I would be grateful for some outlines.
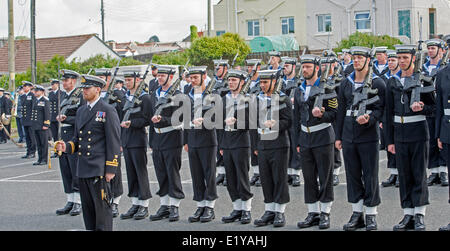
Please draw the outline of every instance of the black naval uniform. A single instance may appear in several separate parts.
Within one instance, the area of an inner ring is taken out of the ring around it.
[[[450,158],[450,100],[450,66],[447,66],[438,73],[436,77],[436,89],[437,93],[436,108],[436,138],[440,139],[443,145],[444,149],[446,149],[446,153],[447,163]],[[449,225],[440,229],[442,231],[450,231],[450,223]],[[449,188],[449,204],[450,202],[450,186]],[[447,164],[447,169],[448,167],[450,173],[450,165]]]
[[[324,99],[323,104],[325,111],[322,118],[317,118],[312,115],[315,98],[310,96],[305,100],[306,88],[306,81],[300,87],[296,89],[295,99],[294,120],[298,137],[296,145],[300,147],[300,156],[305,184],[305,203],[311,207],[316,204],[314,211],[308,207],[309,215],[314,216],[315,222],[319,223],[319,212],[322,223],[324,223],[322,228],[329,228],[329,216],[332,202],[334,201],[333,186],[334,153],[335,133],[331,125],[335,120],[338,106],[338,102],[336,98],[330,99]],[[309,224],[299,224],[299,227],[310,227]],[[314,86],[319,86],[320,80],[318,79]],[[319,201],[324,207],[319,209]],[[316,181],[319,177],[319,182]]]
[[[337,116],[336,140],[342,141],[343,151],[347,181],[347,191],[348,201],[354,205],[353,211],[363,219],[362,214],[362,205],[366,207],[366,213],[368,217],[372,217],[376,215],[376,208],[381,202],[379,191],[379,182],[378,178],[379,164],[379,141],[380,137],[379,122],[383,118],[384,108],[385,82],[374,74],[372,88],[378,90],[378,95],[369,94],[368,99],[378,96],[380,100],[375,103],[366,106],[366,114],[369,114],[370,118],[368,123],[364,125],[360,125],[356,120],[355,114],[358,110],[358,107],[353,107],[354,93],[362,93],[364,83],[354,83],[355,74],[352,74],[341,83],[338,99],[339,105]],[[361,206],[354,206],[363,201]]]
[[[44,95],[38,99],[37,97],[33,103],[32,112],[32,127],[34,131],[34,134],[36,138],[36,143],[38,155],[38,161],[33,165],[42,165],[47,164],[48,156],[48,131],[50,128],[50,102]]]
[[[286,204],[290,201],[287,170],[289,165],[289,151],[290,147],[289,134],[289,129],[292,124],[292,104],[288,97],[283,93],[279,94],[280,100],[279,105],[278,118],[276,130],[266,128],[263,124],[269,117],[269,112],[266,113],[266,118],[259,117],[265,113],[259,111],[271,104],[271,97],[267,97],[262,91],[257,97],[258,113],[258,145],[257,149],[258,153],[258,161],[262,188],[266,207],[264,217],[255,221],[255,225],[262,226],[267,224],[266,217],[270,214],[275,227],[279,227],[284,226],[285,222],[284,215],[284,209]],[[270,111],[273,109],[266,109]]]
[[[134,94],[139,95],[138,99],[143,102],[136,107],[140,107],[139,111],[131,114],[129,120],[131,124],[129,128],[122,128],[121,134],[121,138],[127,173],[128,183],[128,197],[132,198],[132,208],[125,214],[121,214],[121,219],[127,219],[133,217],[136,219],[144,219],[148,214],[148,208],[147,201],[152,197],[151,193],[147,168],[147,156],[148,136],[145,128],[150,125],[151,103],[150,95],[144,91],[140,94]],[[126,95],[128,102],[133,98],[129,90]]]
[[[34,133],[34,131],[32,125],[32,110],[33,104],[36,98],[35,98],[34,94],[30,91],[29,93],[22,96],[21,95],[22,101],[22,120],[26,137],[26,141],[27,151],[26,155],[30,158],[34,158],[36,151],[36,139]]]
[[[222,219],[223,222],[229,222],[242,219],[243,213],[246,214],[244,221],[240,221],[243,223],[250,223],[249,213],[251,209],[251,199],[254,198],[250,188],[249,177],[250,140],[249,129],[249,111],[248,107],[238,107],[237,99],[232,97],[231,93],[228,94],[222,98],[224,107],[223,108],[223,114],[228,115],[227,107],[233,111],[229,116],[224,116],[224,120],[228,117],[236,118],[235,125],[229,126],[224,123],[224,131],[219,142],[219,149],[223,151],[223,159],[226,172],[227,186],[227,190],[233,203],[233,210],[236,211],[234,218],[232,213],[231,217]],[[244,121],[239,120],[243,114],[245,116]],[[244,126],[244,128],[238,127],[238,125]]]
[[[56,118],[58,115],[59,108],[60,104],[58,104],[58,97],[59,95],[59,100],[61,100],[63,96],[61,95],[63,95],[61,90],[56,90],[58,91],[50,91],[48,95],[48,97],[50,104],[50,117],[51,127],[50,127],[53,140],[56,142],[58,140],[58,131],[59,123]]]
[[[78,156],[77,175],[80,180],[80,189],[83,212],[84,223],[87,230],[104,231],[112,231],[112,213],[111,208],[112,198],[110,185],[104,178],[106,173],[116,173],[120,151],[120,122],[117,113],[113,107],[105,103],[101,98],[97,102],[92,108],[89,104],[81,106],[77,111],[75,129],[75,133],[72,141],[66,143],[66,151],[72,154],[77,152]]]
[[[217,192],[215,179],[216,177],[216,157],[218,144],[217,139],[216,129],[206,129],[203,123],[200,127],[196,127],[192,124],[190,129],[184,130],[184,145],[188,145],[189,166],[190,166],[192,181],[194,195],[193,200],[197,202],[198,209],[196,213],[188,219],[191,222],[207,222],[212,220],[215,216],[213,211],[215,202],[218,197]],[[189,94],[189,96],[191,103],[191,121],[193,121],[195,113],[194,109],[194,105],[203,101],[206,96],[202,94],[198,99],[202,98],[202,101],[195,101],[194,91],[194,87]],[[204,106],[201,112],[203,117],[207,111]]]
[[[2,100],[0,105],[2,106],[0,109],[0,117],[1,115],[2,114],[9,115],[10,117],[13,105],[12,101],[4,96],[0,99]],[[0,141],[3,141],[5,144],[9,138],[3,130],[1,130],[0,135],[4,135],[1,137],[3,137]],[[11,133],[11,123],[8,125],[2,125],[9,131],[7,132]]]
[[[430,137],[427,123],[426,116],[433,113],[435,109],[435,102],[431,93],[426,94],[422,94],[420,99],[425,105],[421,112],[413,112],[410,108],[410,104],[411,92],[404,91],[401,81],[401,77],[402,71],[400,71],[388,81],[386,92],[386,128],[388,137],[386,141],[388,145],[395,145],[396,157],[396,162],[399,173],[401,207],[404,208],[405,218],[410,218],[415,216],[419,219],[424,214],[415,212],[422,210],[425,206],[429,204],[429,194],[427,185],[426,168],[428,161],[429,141]],[[417,79],[419,74],[414,74],[412,78]],[[393,230],[397,230],[398,226],[396,225]],[[405,77],[405,82],[409,79]]]
[[[149,130],[149,143],[152,150],[152,156],[156,174],[159,186],[159,190],[156,194],[160,196],[161,200],[161,208],[156,215],[149,216],[151,220],[159,220],[169,216],[171,221],[177,221],[179,217],[178,213],[179,201],[185,198],[182,187],[180,172],[182,162],[181,158],[183,145],[183,136],[182,125],[173,125],[171,120],[173,114],[180,106],[171,106],[162,109],[160,114],[161,118],[160,122],[155,124],[151,122]],[[160,86],[151,96],[151,103],[150,118],[152,118],[159,107],[156,106],[159,100],[167,94]],[[180,91],[176,90],[173,96],[182,95]],[[172,86],[167,90],[171,91]]]
[[[219,153],[219,148],[217,149],[216,158],[216,163],[217,173],[218,175],[216,179],[216,183],[217,185],[222,184],[227,187],[226,171],[225,169],[225,174],[221,172],[223,172],[225,168],[224,165],[224,160],[223,156]],[[225,130],[216,128],[217,140],[219,145]],[[219,86],[221,87],[224,85],[225,79],[215,76],[216,79],[215,86]],[[213,89],[213,93],[221,96],[222,97],[226,95],[226,91],[224,94],[223,90],[217,89]]]
[[[353,61],[352,61],[347,65],[345,65],[344,62],[342,62],[343,72],[344,77],[348,77],[351,73],[353,73],[355,69],[354,70]]]
[[[258,140],[258,133],[257,129],[250,128],[249,132],[250,136],[250,146],[251,150],[250,157],[251,166],[254,170],[253,171],[254,174],[250,181],[250,185],[260,187],[261,185],[259,170],[258,161],[258,157],[255,153],[256,150],[257,152]],[[249,92],[252,96],[253,93],[255,96],[260,93],[261,89],[260,88],[260,78],[258,77],[257,79],[251,82]]]
[[[78,155],[69,153],[63,153],[59,158],[59,162],[60,168],[63,184],[64,191],[68,198],[68,204],[63,208],[56,211],[57,215],[69,214],[74,216],[79,214],[81,211],[80,206],[80,202],[77,197],[78,197],[80,192],[79,185],[79,179],[77,175],[77,169]],[[80,102],[78,106],[71,109],[67,109],[62,115],[66,116],[65,120],[61,122],[61,139],[65,142],[69,141],[74,137],[75,131],[76,114],[80,106],[86,104],[81,93],[80,98]],[[65,100],[69,99],[74,96],[76,87],[68,93],[66,91],[62,92],[60,98],[61,104]],[[62,106],[61,109],[65,109]]]

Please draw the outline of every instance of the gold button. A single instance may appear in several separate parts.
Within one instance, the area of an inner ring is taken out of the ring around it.
[[[83,134],[82,130],[81,132],[80,130],[80,134]]]
[[[89,138],[88,141],[91,142],[91,138]]]
[[[82,155],[80,151],[78,154],[80,157]]]
[[[79,138],[79,141],[82,141],[82,138]]]
[[[91,133],[91,131],[88,131],[89,136]]]
[[[89,144],[87,148],[90,149],[91,147]]]
[[[90,153],[88,151],[87,156],[90,156]]]

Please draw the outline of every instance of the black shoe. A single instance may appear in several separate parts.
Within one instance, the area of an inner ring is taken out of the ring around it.
[[[441,172],[440,175],[441,186],[445,186],[443,187],[449,186],[448,175],[447,173]]]
[[[218,185],[223,184],[223,183],[225,179],[225,174],[219,174],[216,178],[216,185]]]
[[[398,179],[397,175],[392,174],[387,180],[382,182],[382,186],[384,187],[388,187],[395,186],[395,185],[397,181],[397,177]]]
[[[306,218],[303,222],[298,222],[297,226],[302,229],[303,228],[308,228],[314,226],[319,225],[320,219],[320,214],[318,213],[308,213],[307,217]]]
[[[275,215],[273,225],[275,227],[284,227],[286,223],[285,217],[284,213],[276,212]]]
[[[333,175],[333,186],[338,186],[340,183],[339,176],[337,175]]]
[[[190,216],[188,219],[189,222],[191,223],[195,222],[199,222],[200,221],[200,217],[202,216],[205,209],[205,207],[199,207],[194,214],[195,215]]]
[[[250,184],[251,186],[255,186],[256,182],[260,179],[260,175],[258,174],[254,174],[252,178],[250,180]]]
[[[266,211],[263,216],[259,219],[255,220],[254,223],[257,226],[266,226],[270,224],[273,224],[275,216],[275,212],[267,211]]]
[[[223,181],[222,185],[226,187],[227,185],[227,180],[226,175]]]
[[[298,175],[293,175],[292,180],[292,186],[295,187],[299,187],[301,184],[300,180],[300,176]]]
[[[293,179],[293,175],[288,175],[288,185],[292,185]]]
[[[174,222],[179,220],[179,211],[178,207],[174,206],[170,206],[169,209],[169,220],[170,222]]]
[[[67,203],[64,208],[56,210],[56,214],[59,215],[64,215],[69,214],[69,213],[72,209],[74,203],[72,202],[67,202]]]
[[[152,221],[156,221],[161,220],[170,216],[170,211],[168,206],[166,205],[162,205],[158,210],[155,215],[150,215],[149,220]]]
[[[81,208],[81,204],[77,203],[74,203],[72,209],[69,213],[70,216],[76,216],[80,215],[82,210]]]
[[[133,217],[137,212],[139,208],[139,206],[137,205],[132,205],[132,207],[125,213],[120,215],[120,219],[124,220],[127,219],[133,218]]]
[[[237,221],[235,220],[240,220],[242,215],[242,211],[238,210],[233,210],[229,216],[222,217],[222,222],[225,223],[231,223]]]
[[[366,231],[373,231],[377,230],[377,228],[376,215],[366,215]]]
[[[48,162],[46,161],[41,161],[40,163],[39,161],[39,166],[43,166],[48,165]]]
[[[440,181],[439,173],[433,173],[428,177],[427,182],[428,186],[433,186],[434,184],[438,184],[442,183]]]
[[[346,231],[354,231],[358,229],[363,228],[366,226],[364,220],[364,216],[362,212],[353,212],[353,213],[348,223],[343,226],[343,230]]]
[[[330,214],[329,214],[322,212],[321,211],[320,216],[319,229],[326,229],[330,228]]]
[[[32,164],[34,166],[38,166],[42,164],[40,163],[42,162],[38,161]]]
[[[23,156],[22,155],[21,159],[29,159],[29,155],[27,154]]]
[[[113,218],[115,218],[119,216],[118,204],[114,203],[113,203],[111,207],[112,209],[112,214]]]
[[[256,188],[257,187],[261,187],[262,185],[260,177],[255,183]]]
[[[400,184],[399,180],[400,180],[398,176],[397,175],[397,179],[395,183],[395,187],[398,188],[399,188]]]
[[[450,222],[448,225],[440,228],[439,231],[449,232],[450,230]]]
[[[141,220],[147,218],[149,216],[148,207],[139,206],[138,210],[134,215],[134,217],[133,215],[134,220]]]
[[[242,211],[242,215],[240,219],[241,224],[247,224],[251,223],[251,215],[250,211]]]
[[[415,225],[415,223],[414,216],[410,215],[405,215],[401,222],[393,227],[393,231],[400,231],[413,230]]]
[[[414,230],[417,231],[425,231],[426,229],[426,227],[424,221],[424,215],[420,214],[416,214],[414,217]]]
[[[215,219],[214,209],[209,207],[205,207],[204,211],[201,217],[200,218],[200,222],[204,223],[209,222]]]

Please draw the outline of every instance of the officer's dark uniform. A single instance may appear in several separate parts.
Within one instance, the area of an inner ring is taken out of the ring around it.
[[[80,215],[81,211],[81,204],[79,188],[79,180],[77,176],[77,168],[78,154],[63,153],[59,158],[59,162],[64,191],[67,196],[67,202],[66,206],[56,211],[57,216],[58,215],[70,214],[72,216]],[[77,110],[80,106],[86,104],[82,96],[82,89],[74,88],[73,90],[67,91],[68,90],[62,91],[60,99],[61,103],[61,115],[65,115],[66,119],[61,122],[61,140],[66,142],[72,139],[75,133],[75,126]],[[70,78],[73,79],[77,79],[81,76],[76,72],[69,70],[62,70],[61,75],[62,79]],[[78,103],[73,105],[67,102],[71,100],[75,101],[79,99]]]
[[[35,157],[36,149],[36,140],[32,126],[32,108],[35,98],[34,94],[30,91],[30,92],[22,96],[22,120],[26,136],[26,142],[27,150],[26,155],[22,157],[22,158],[26,159]],[[33,87],[33,84],[29,82],[25,81],[23,81],[24,86],[27,85]]]
[[[6,91],[2,88],[0,88],[0,93],[1,91],[2,96],[0,96],[0,116],[4,113],[5,109],[4,104],[5,97],[4,96],[4,91]],[[6,134],[3,129],[0,129],[0,144],[2,144],[6,143]]]
[[[1,104],[2,102],[2,107],[0,113],[0,117],[2,113],[3,114],[6,116],[11,116],[11,113],[13,104],[10,98],[10,94],[9,92],[5,92],[3,97],[0,99],[2,99]],[[3,133],[3,138],[0,140],[4,143],[6,143],[9,138],[8,137],[4,131],[2,129],[0,133]],[[10,134],[11,132],[11,123],[8,125],[3,125]],[[6,96],[8,95],[9,97]]]
[[[379,62],[378,60],[374,60],[373,65],[373,72],[376,76],[380,77],[384,76],[387,72],[389,72],[388,62],[386,60],[386,63],[383,68],[379,67]],[[376,53],[382,53],[386,54],[387,52],[387,47],[379,47],[375,48],[375,50]]]
[[[305,81],[296,91],[295,98],[294,121],[298,137],[296,145],[300,147],[300,155],[305,185],[305,203],[308,204],[308,216],[304,222],[299,222],[297,227],[306,228],[317,224],[322,229],[329,228],[329,216],[331,209],[332,202],[334,201],[333,186],[334,150],[335,134],[331,124],[335,121],[338,105],[337,98],[323,99],[323,105],[325,109],[322,119],[317,118],[312,115],[312,111],[314,108],[315,97],[306,96],[308,89]],[[301,57],[302,64],[308,63],[318,66],[320,57],[306,55]],[[318,87],[321,83],[319,78],[314,85]],[[317,181],[318,177],[319,183]]]
[[[218,197],[215,182],[216,172],[217,136],[215,128],[207,130],[203,124],[199,127],[195,127],[192,123],[191,129],[184,129],[184,145],[188,145],[189,166],[190,166],[194,196],[193,200],[197,202],[197,209],[193,216],[188,218],[189,222],[209,222],[215,218],[214,209],[215,202]],[[191,103],[191,121],[193,121],[196,111],[194,111],[194,105],[199,104],[204,101],[206,96],[202,94],[198,97],[194,94],[195,88],[192,89],[188,96],[189,96]],[[206,74],[206,67],[193,67],[189,69],[189,75],[198,74],[202,77]],[[202,107],[201,115],[203,116],[207,111],[205,107]]]
[[[447,160],[450,160],[450,151],[448,151],[450,144],[450,80],[450,66],[447,66],[439,72],[436,77],[437,102],[436,105],[436,138],[440,139],[445,149],[447,149]],[[450,223],[447,226],[440,229],[442,231],[450,231]],[[450,169],[449,164],[446,168]],[[450,197],[450,188],[449,190],[449,199]],[[450,198],[449,201],[450,204]]]
[[[223,102],[223,112],[225,120],[232,117],[236,119],[235,125],[229,126],[224,123],[224,131],[222,137],[219,142],[219,149],[223,151],[223,157],[227,180],[227,189],[233,204],[233,212],[228,216],[222,218],[223,223],[230,223],[238,220],[243,224],[247,224],[251,222],[251,203],[253,196],[250,189],[249,178],[250,137],[248,129],[249,127],[249,108],[244,105],[240,104],[240,99],[245,96],[232,97],[231,92],[222,98]],[[247,76],[246,72],[231,69],[228,73],[228,78],[233,77],[241,80],[246,81]]]
[[[128,120],[132,122],[130,128],[122,128],[121,135],[121,140],[127,173],[128,185],[128,195],[132,200],[132,206],[125,214],[121,214],[120,219],[126,219],[133,218],[140,221],[148,216],[148,202],[151,197],[150,187],[147,166],[147,156],[148,136],[145,127],[149,126],[151,122],[151,99],[149,94],[144,90],[140,93],[136,93],[132,95],[129,90],[126,94],[126,103],[131,102],[135,94],[137,98],[142,102],[139,105],[133,104],[134,106],[130,109],[138,109],[134,112],[127,110],[124,111],[126,117],[127,112],[131,113]],[[140,73],[132,70],[124,72],[124,77],[139,77]],[[141,84],[136,82],[136,85]]]
[[[36,143],[38,155],[38,161],[32,165],[46,165],[48,158],[48,131],[50,128],[50,101],[44,95],[46,89],[41,86],[36,84],[35,91],[40,91],[44,92],[42,97],[35,99],[32,108],[32,126],[36,139]]]
[[[80,189],[84,223],[87,230],[104,231],[112,231],[112,214],[111,205],[112,201],[111,186],[105,179],[106,174],[115,174],[120,153],[120,122],[117,113],[114,108],[99,98],[92,104],[82,105],[77,111],[75,127],[75,133],[72,141],[66,143],[66,151],[70,153],[78,153],[77,175],[80,180]],[[82,75],[82,88],[97,87],[102,88],[106,83],[102,79],[92,76]]]
[[[169,217],[170,221],[179,221],[179,205],[181,200],[185,198],[182,187],[180,172],[182,162],[181,159],[183,143],[183,138],[182,125],[176,125],[172,124],[172,115],[181,105],[162,108],[165,104],[157,105],[159,101],[168,98],[168,102],[173,101],[167,96],[172,90],[172,85],[164,92],[162,86],[166,86],[168,82],[161,85],[151,96],[151,105],[150,118],[154,117],[157,110],[162,119],[158,124],[151,123],[149,130],[149,143],[152,150],[152,156],[156,174],[159,185],[159,190],[157,193],[160,197],[160,208],[155,215],[150,215],[150,220],[154,221]],[[167,81],[169,81],[169,77],[174,75],[175,71],[173,68],[160,66],[158,69],[158,74],[167,74]],[[175,90],[172,97],[181,94],[180,90]],[[158,109],[162,109],[160,113]]]
[[[22,108],[23,110],[22,101],[23,101],[22,96],[24,96],[24,94],[19,94],[14,102],[17,102],[16,110],[17,108],[16,124],[18,132],[19,138],[18,143],[22,143],[25,142],[25,133],[22,122]],[[23,87],[21,86],[15,91],[20,92],[18,91],[23,90]]]
[[[156,77],[150,81],[149,84],[148,90],[148,94],[151,95],[159,88],[159,84],[157,79]],[[153,70],[158,68],[156,66],[152,66],[152,70]]]
[[[58,89],[55,91],[49,91],[48,97],[50,104],[50,113],[51,131],[52,137],[55,142],[60,139],[58,137],[58,133],[59,123],[56,118],[58,116],[59,108],[59,103],[58,103],[61,99],[62,95],[62,91],[59,89],[60,84],[59,80],[52,80],[52,85],[54,84],[58,84]]]
[[[398,225],[394,226],[394,230],[403,230],[408,229],[425,230],[424,222],[425,206],[429,204],[428,193],[428,189],[426,181],[426,165],[428,161],[429,142],[430,136],[426,120],[426,116],[433,113],[435,109],[435,103],[431,93],[420,94],[420,100],[425,104],[422,111],[418,112],[413,112],[410,107],[411,91],[405,91],[402,83],[401,71],[388,81],[386,92],[386,115],[387,145],[395,145],[397,167],[399,172],[401,205],[404,210],[405,217]],[[408,46],[397,46],[397,54],[409,54],[414,55],[417,47],[413,45]],[[413,74],[413,76],[404,78],[404,82],[418,80],[418,74]]]
[[[286,224],[284,213],[286,205],[290,201],[287,170],[289,165],[289,151],[290,147],[289,136],[289,129],[292,124],[292,104],[288,97],[283,93],[267,96],[262,91],[257,97],[258,117],[257,115],[259,137],[257,150],[258,152],[258,161],[265,206],[265,214],[259,219],[255,220],[254,224],[257,226],[264,226],[273,223],[275,227],[282,227]],[[258,71],[261,81],[265,79],[278,81],[277,74],[278,70]],[[264,122],[271,119],[277,119],[275,128],[266,128]],[[271,101],[275,97],[279,98],[279,103]],[[273,83],[271,88],[275,88],[277,84]],[[273,117],[275,112],[279,113],[277,117]]]
[[[350,74],[354,72],[354,69],[353,62],[352,60],[349,64],[345,64],[344,60],[343,62],[342,60],[342,64],[341,64],[343,68],[343,75],[344,77],[348,77]],[[348,49],[343,49],[342,51],[345,53],[350,53],[350,50]]]
[[[337,116],[336,140],[342,141],[343,151],[347,180],[347,190],[348,202],[352,203],[353,209],[353,214],[349,223],[344,226],[344,230],[348,231],[363,227],[367,224],[366,230],[377,230],[377,225],[375,218],[377,213],[376,208],[381,202],[379,191],[378,170],[379,172],[379,141],[380,137],[379,122],[383,118],[384,108],[385,82],[373,73],[372,79],[371,89],[378,90],[377,94],[368,94],[367,99],[375,98],[377,95],[379,100],[372,104],[367,105],[365,113],[371,116],[367,124],[361,125],[356,121],[359,108],[359,104],[354,106],[355,93],[363,93],[365,83],[355,83],[355,73],[353,73],[341,83],[338,99],[339,105]],[[351,49],[352,55],[359,55],[369,58],[371,53],[371,49],[367,48],[354,47]],[[363,210],[363,204],[366,208],[366,218],[364,221]]]

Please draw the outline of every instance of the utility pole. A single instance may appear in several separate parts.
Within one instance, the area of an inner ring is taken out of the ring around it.
[[[15,44],[14,29],[14,25],[13,4],[13,0],[8,0],[8,59],[9,81],[9,91],[14,91],[15,89]]]
[[[36,46],[35,17],[35,0],[31,0],[30,3],[31,9],[30,13],[31,17],[31,36],[30,40],[31,52],[31,81],[33,84],[37,84],[36,64]]]
[[[211,0],[208,0],[207,2],[208,6],[207,8],[208,24],[207,33],[208,37],[211,37]]]
[[[376,30],[377,26],[376,28],[376,10],[377,12],[376,5],[376,0],[372,0],[372,12],[373,18],[372,16],[373,24],[373,35],[377,35]]]
[[[101,0],[101,16],[102,32],[102,39],[104,43],[105,41],[105,33],[104,18],[104,2],[105,1]]]

